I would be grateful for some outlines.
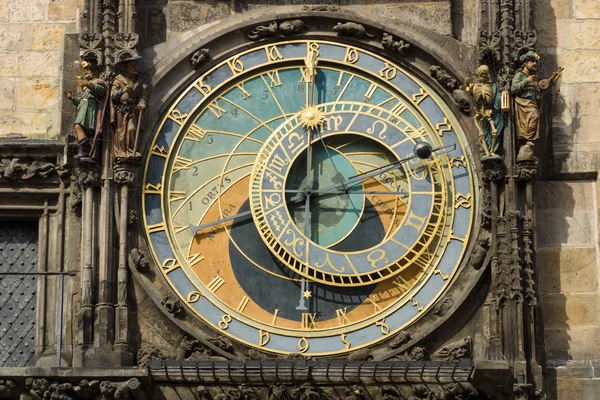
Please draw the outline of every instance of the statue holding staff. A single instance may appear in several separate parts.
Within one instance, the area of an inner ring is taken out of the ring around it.
[[[111,89],[111,119],[114,125],[113,142],[113,157],[117,162],[130,160],[139,158],[140,154],[137,150],[137,137],[139,134],[139,127],[142,121],[142,114],[147,105],[146,98],[142,96],[143,85],[138,80],[139,72],[138,68],[139,56],[135,56],[121,61],[117,65],[121,71],[114,79]]]

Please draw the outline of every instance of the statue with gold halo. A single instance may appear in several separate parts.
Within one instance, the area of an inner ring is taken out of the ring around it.
[[[515,109],[517,137],[520,143],[519,158],[531,158],[532,150],[535,140],[539,138],[539,123],[540,119],[538,102],[541,96],[541,92],[551,87],[561,76],[561,69],[554,73],[550,78],[542,80],[538,83],[536,74],[537,70],[537,61],[541,58],[535,52],[530,51],[520,57],[521,69],[517,71],[512,80],[511,88],[511,92],[515,99]]]
[[[102,132],[104,114],[106,109],[108,86],[106,82],[100,79],[94,77],[91,63],[86,61],[75,61],[73,64],[73,71],[76,77],[80,92],[76,96],[70,89],[66,94],[68,99],[71,100],[77,109],[77,114],[74,126],[75,134],[77,141],[77,153],[74,158],[78,161],[86,162],[92,162],[98,147],[98,140]]]
[[[480,65],[477,70],[478,82],[473,84],[470,81],[468,77],[465,81],[465,87],[467,92],[471,93],[475,103],[475,113],[474,117],[484,151],[486,157],[498,157],[498,150],[502,142],[501,137],[504,126],[504,113],[501,105],[502,101],[502,95],[496,84],[491,82],[489,68],[485,65]]]

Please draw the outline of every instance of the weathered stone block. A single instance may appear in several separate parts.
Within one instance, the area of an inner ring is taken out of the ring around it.
[[[557,53],[557,59],[558,65],[564,66],[566,68],[562,76],[562,81],[565,83],[598,83],[598,67],[600,64],[600,51],[585,51],[587,52],[562,50]]]
[[[571,328],[577,326],[590,326],[597,325],[599,321],[600,302],[600,298],[598,294],[548,294],[543,296],[541,302],[544,312],[544,326],[548,328]]]
[[[595,246],[596,239],[595,234],[595,221],[596,215],[595,211],[566,211],[563,209],[554,211],[542,211],[537,214],[536,223],[537,221],[538,247],[591,247]]]
[[[540,268],[540,283],[541,291],[547,293],[560,293],[595,292],[598,290],[597,273],[598,268],[596,262],[596,253],[594,248],[563,248],[559,249],[541,248],[538,251],[538,264]]]
[[[2,79],[0,82],[0,111],[10,110],[14,109],[14,100],[15,82],[11,80],[6,79]]]
[[[16,106],[17,110],[35,110],[55,108],[60,101],[60,86],[58,80],[54,79],[23,79],[18,82],[16,93]]]
[[[600,342],[600,328],[595,326],[589,327],[577,326],[579,327],[561,328],[545,328],[545,343],[547,355],[550,358],[563,360],[578,359],[597,359],[600,355],[600,347],[593,344]]]
[[[598,393],[600,393],[600,379],[557,379],[557,399],[594,399],[598,398]]]
[[[569,43],[570,42],[569,35],[570,26],[573,22],[573,20],[561,19],[563,20],[557,20],[547,21],[536,28],[538,32],[538,39],[535,47],[544,48],[563,48],[568,49]]]
[[[31,138],[42,137],[47,138],[54,137],[58,133],[53,120],[53,114],[48,112],[21,112],[10,111],[6,112],[0,112],[0,138]]]
[[[428,2],[426,3],[406,3],[391,5],[373,5],[371,13],[374,19],[383,17],[421,26],[443,35],[452,35],[451,8],[450,2]]]
[[[579,21],[573,22],[570,26],[570,49],[589,49],[596,50],[600,49],[600,20],[588,20],[584,21]]]
[[[78,9],[83,10],[84,0],[53,0],[49,2],[48,11],[48,19],[52,21],[72,21],[76,19]]]
[[[0,22],[8,22],[10,17],[10,10],[9,6],[10,0],[0,0]]]
[[[595,84],[582,84],[570,85],[570,90],[572,94],[569,99],[571,108],[576,109],[580,116],[591,115],[600,115],[600,83]]]
[[[575,0],[576,17],[579,19],[586,18],[591,18],[595,19],[600,18],[600,3],[596,0]]]
[[[23,51],[21,52],[10,52],[2,54],[0,58],[0,77],[58,77],[62,75],[61,69],[62,63],[62,54],[58,51]]]
[[[593,195],[595,188],[595,183],[590,181],[577,181],[573,182],[565,181],[541,181],[536,182],[535,201],[538,209],[571,210],[594,210]]]
[[[534,0],[534,17],[536,22],[536,26],[543,21],[552,21],[562,19],[571,19],[573,15],[573,0]]]
[[[12,0],[12,16],[11,21],[14,22],[37,21],[43,21],[45,18],[46,7],[47,7],[45,0]]]
[[[166,13],[167,27],[169,31],[184,31],[195,28],[210,21],[221,19],[231,15],[231,5],[222,3],[210,4],[199,3],[187,1],[175,1],[168,4]]]
[[[65,24],[39,24],[37,25],[33,25],[31,29],[31,48],[34,50],[62,50],[63,46],[65,30]]]
[[[0,51],[23,50],[28,50],[29,48],[28,44],[29,26],[25,24],[2,24],[0,27]]]
[[[598,128],[600,121],[600,115],[588,115],[579,117],[579,129],[575,130],[574,141],[576,143],[596,143],[600,142],[600,138],[598,134]]]

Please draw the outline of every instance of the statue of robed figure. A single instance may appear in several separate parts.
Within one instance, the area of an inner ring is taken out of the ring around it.
[[[146,99],[142,94],[143,86],[138,79],[138,63],[141,58],[137,56],[120,61],[117,65],[121,72],[115,78],[112,84],[110,95],[111,95],[111,120],[114,125],[113,140],[113,157],[116,162],[122,162],[140,158],[140,154],[137,150],[137,143],[144,110],[146,109],[147,103]]]

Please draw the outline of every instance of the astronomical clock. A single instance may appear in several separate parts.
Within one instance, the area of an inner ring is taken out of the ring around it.
[[[302,353],[307,356],[339,355],[385,341],[418,321],[448,288],[465,257],[477,214],[478,188],[468,141],[457,119],[433,88],[403,65],[376,52],[341,40],[293,40],[260,42],[218,60],[196,74],[169,105],[155,127],[143,166],[142,217],[149,249],[163,276],[199,326],[207,326],[238,343],[272,354]]]

